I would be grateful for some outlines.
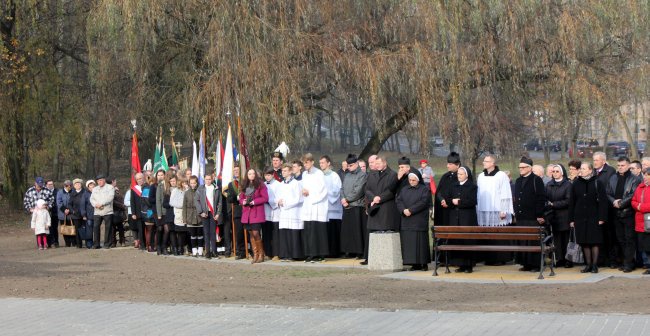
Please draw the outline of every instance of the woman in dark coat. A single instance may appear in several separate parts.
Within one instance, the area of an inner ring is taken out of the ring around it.
[[[453,184],[444,197],[446,202],[449,206],[449,225],[454,226],[478,226],[476,210],[477,200],[477,187],[473,180],[473,177],[470,168],[462,166],[457,170],[457,181]],[[460,266],[454,272],[461,272],[472,273],[475,264],[472,252],[464,251],[452,252],[450,264]],[[470,245],[474,243],[471,240],[453,241],[454,244],[465,244]]]
[[[420,183],[419,177],[413,173],[408,173],[408,180],[409,186],[403,188],[396,199],[397,208],[401,216],[401,223],[400,232],[402,255],[404,265],[412,265],[411,270],[421,270],[426,271],[431,260],[428,229],[429,211],[431,204],[430,190],[424,184]]]
[[[593,166],[589,163],[583,163],[580,168],[579,177],[574,180],[570,197],[569,214],[570,227],[574,227],[576,235],[576,242],[582,246],[584,252],[586,267],[580,272],[584,273],[589,272],[598,273],[597,263],[600,245],[603,244],[604,239],[603,234],[603,225],[607,219],[608,207],[608,203],[605,191],[605,186],[596,181],[598,177],[593,174]]]
[[[569,223],[569,205],[572,185],[567,177],[567,173],[563,166],[559,164],[552,167],[552,180],[546,186],[546,194],[547,202],[546,206],[547,222],[550,222],[553,232],[553,239],[556,251],[557,265],[569,268],[573,267],[573,263],[569,261],[565,260],[566,248],[569,241],[570,230]]]
[[[76,230],[75,244],[78,248],[82,248],[82,242],[81,233],[82,229],[85,225],[84,219],[86,216],[85,191],[82,186],[83,181],[80,179],[74,179],[73,182],[73,189],[70,193],[70,215],[75,226]]]

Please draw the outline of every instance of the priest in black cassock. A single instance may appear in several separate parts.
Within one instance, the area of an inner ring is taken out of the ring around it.
[[[368,218],[367,222],[368,234],[379,231],[391,231],[395,232],[399,230],[400,218],[395,202],[395,198],[398,180],[395,172],[387,166],[386,157],[378,156],[375,162],[375,171],[371,172],[368,176],[365,189],[365,198],[368,205]],[[367,265],[367,259],[361,263]],[[369,247],[366,246],[365,256]]]
[[[457,172],[461,165],[461,162],[459,154],[455,152],[451,152],[447,157],[447,172],[441,176],[437,186],[434,205],[434,225],[449,225],[449,208],[450,206],[445,199],[445,196],[448,195],[451,189],[458,181],[457,176]]]
[[[518,166],[520,177],[515,181],[514,196],[514,209],[516,222],[515,226],[535,226],[544,225],[544,211],[546,200],[545,191],[545,187],[542,179],[536,175],[532,173],[532,168],[533,162],[530,158],[522,157]],[[517,263],[523,266],[519,271],[530,271],[539,272],[540,264],[541,257],[539,253],[517,253],[515,258]],[[537,245],[539,242],[529,241],[520,241],[519,245]]]

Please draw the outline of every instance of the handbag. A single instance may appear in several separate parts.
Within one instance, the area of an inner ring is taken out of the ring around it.
[[[76,229],[71,219],[68,222],[68,217],[66,217],[63,224],[59,229],[62,235],[67,236],[75,236],[76,234]]]
[[[566,260],[579,264],[584,262],[584,257],[583,252],[579,244],[576,243],[575,228],[571,228],[569,241],[567,245],[567,251],[565,256]]]

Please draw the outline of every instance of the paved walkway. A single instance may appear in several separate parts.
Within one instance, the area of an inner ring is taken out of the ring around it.
[[[343,309],[339,310],[309,309],[266,306],[167,304],[39,299],[3,298],[0,302],[0,334],[5,335],[202,335],[447,335],[530,335],[647,335],[650,331],[650,315],[597,314],[575,315],[544,313],[471,313],[404,310],[400,311],[384,311],[365,309],[355,310]]]

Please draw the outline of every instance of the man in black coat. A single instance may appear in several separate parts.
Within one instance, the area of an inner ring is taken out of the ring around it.
[[[514,208],[516,221],[515,226],[536,226],[545,224],[544,215],[544,210],[546,201],[544,181],[540,177],[532,173],[532,168],[533,162],[530,158],[522,157],[519,164],[520,177],[515,181],[514,204]],[[539,253],[516,253],[516,262],[523,266],[519,271],[539,271],[541,256]],[[525,241],[521,241],[519,245],[537,245],[537,242]]]
[[[603,226],[604,242],[600,255],[599,265],[603,263],[607,264],[612,268],[619,268],[622,264],[622,253],[620,250],[616,237],[616,230],[613,224],[615,220],[615,212],[610,202],[610,205],[608,211],[608,219]],[[616,170],[606,163],[607,158],[605,152],[595,152],[592,157],[593,161],[594,173],[597,177],[597,182],[599,186],[603,186],[603,189],[606,189],[611,177],[616,174]]]
[[[617,174],[611,176],[607,185],[606,191],[609,205],[613,208],[612,222],[610,225],[614,227],[616,234],[617,242],[623,257],[623,266],[619,269],[626,273],[632,272],[635,268],[636,246],[637,235],[635,231],[635,222],[634,217],[635,213],[631,206],[631,199],[637,187],[641,182],[642,178],[631,173],[629,169],[630,165],[630,159],[624,156],[618,158],[617,167]]]
[[[374,165],[376,170],[371,172],[368,176],[365,189],[365,196],[368,207],[368,221],[367,219],[368,234],[379,231],[399,231],[400,217],[395,202],[396,189],[398,181],[396,173],[387,166],[386,158],[382,156],[378,156]],[[368,264],[366,259],[362,264]],[[365,256],[367,257],[367,243]]]
[[[453,186],[458,182],[457,176],[457,172],[461,164],[461,162],[459,154],[455,152],[451,152],[447,157],[447,172],[443,174],[437,186],[434,205],[434,225],[449,225],[449,209],[450,205],[446,202],[445,197],[450,191]]]

